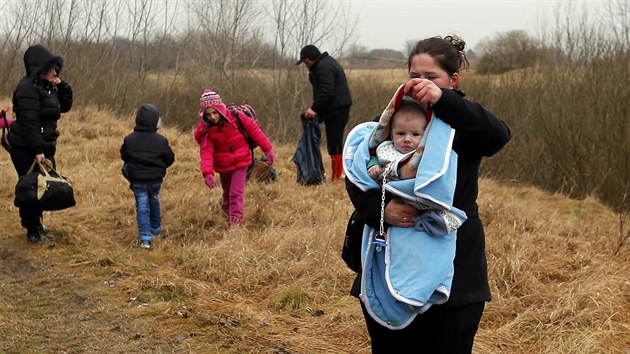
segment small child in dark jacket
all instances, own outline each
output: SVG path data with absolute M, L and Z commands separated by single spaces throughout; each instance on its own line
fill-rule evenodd
M 163 179 L 166 173 L 166 169 L 173 164 L 175 157 L 167 139 L 163 136 L 157 133 L 160 121 L 159 107 L 151 104 L 142 104 L 137 111 L 134 132 L 125 137 L 120 150 L 121 157 L 126 166 L 126 177 L 130 182 L 135 198 L 136 204 L 137 220 L 139 231 L 140 247 L 147 249 L 151 249 L 153 236 L 159 236 L 161 229 L 161 221 L 159 197 L 159 193 Z

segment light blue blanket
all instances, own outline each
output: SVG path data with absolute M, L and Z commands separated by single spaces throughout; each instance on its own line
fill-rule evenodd
M 378 323 L 391 329 L 405 328 L 419 313 L 425 312 L 432 304 L 441 304 L 448 300 L 454 270 L 453 261 L 455 255 L 456 229 L 467 219 L 464 212 L 452 206 L 456 180 L 457 154 L 451 149 L 455 130 L 438 118 L 432 115 L 430 128 L 427 132 L 425 149 L 414 179 L 386 181 L 385 189 L 421 209 L 429 209 L 414 219 L 415 228 L 388 227 L 385 247 L 381 247 L 373 241 L 378 231 L 366 225 L 363 237 L 362 258 L 361 298 L 370 314 Z M 364 191 L 382 187 L 367 174 L 367 164 L 370 158 L 370 138 L 378 123 L 374 122 L 358 124 L 348 135 L 343 150 L 344 173 L 349 180 Z M 393 170 L 397 170 L 397 164 L 405 158 L 394 162 Z

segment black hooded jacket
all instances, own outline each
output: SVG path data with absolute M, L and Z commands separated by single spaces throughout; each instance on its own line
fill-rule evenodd
M 10 130 L 8 137 L 10 145 L 30 149 L 35 154 L 43 153 L 48 156 L 54 155 L 56 140 L 59 135 L 57 128 L 57 122 L 63 113 L 67 112 L 71 109 L 73 101 L 73 93 L 71 85 L 63 79 L 59 85 L 54 86 L 41 78 L 52 68 L 56 68 L 58 75 L 63 67 L 63 58 L 54 55 L 44 47 L 40 45 L 35 45 L 28 48 L 24 55 L 24 63 L 26 71 L 26 75 L 18 84 L 14 92 L 12 101 L 16 119 Z
M 151 104 L 144 104 L 137 110 L 136 121 L 134 132 L 125 137 L 120 150 L 122 160 L 128 165 L 128 178 L 131 183 L 157 183 L 162 182 L 166 173 L 166 169 L 173 164 L 175 157 L 167 139 L 163 136 L 157 133 L 157 127 L 159 119 L 159 109 L 155 106 Z
M 309 79 L 313 89 L 313 101 L 311 109 L 317 113 L 320 121 L 326 121 L 326 119 L 344 111 L 349 111 L 352 104 L 352 100 L 346 77 L 343 69 L 339 63 L 325 52 L 318 56 L 313 63 L 309 70 Z

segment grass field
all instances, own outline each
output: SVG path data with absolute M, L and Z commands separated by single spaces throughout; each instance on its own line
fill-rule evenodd
M 137 352 L 220 353 L 369 353 L 369 341 L 357 300 L 347 295 L 353 276 L 339 257 L 345 224 L 352 209 L 342 183 L 331 183 L 305 188 L 295 183 L 295 169 L 291 159 L 296 146 L 276 146 L 278 182 L 268 185 L 248 184 L 246 198 L 246 221 L 240 229 L 229 230 L 219 208 L 221 189 L 206 189 L 198 167 L 198 149 L 189 132 L 163 129 L 177 156 L 160 192 L 165 232 L 150 252 L 138 248 L 133 196 L 120 172 L 119 148 L 123 138 L 133 128 L 133 117 L 114 117 L 112 113 L 88 107 L 76 107 L 61 120 L 57 170 L 73 179 L 78 205 L 72 209 L 45 214 L 44 223 L 52 229 L 52 240 L 40 245 L 27 244 L 12 200 L 16 176 L 7 153 L 1 150 L 0 233 L 0 353 L 118 353 Z M 626 243 L 617 254 L 619 236 L 628 232 L 627 216 L 616 214 L 594 199 L 573 200 L 533 188 L 481 180 L 479 203 L 487 235 L 487 250 L 493 301 L 487 305 L 475 345 L 475 353 L 630 353 L 630 249 Z

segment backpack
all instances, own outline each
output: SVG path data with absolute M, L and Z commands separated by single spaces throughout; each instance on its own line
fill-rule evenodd
M 255 159 L 254 150 L 258 146 L 248 134 L 241 119 L 244 117 L 253 121 L 260 127 L 260 123 L 257 118 L 254 110 L 249 104 L 228 104 L 227 108 L 235 119 L 238 130 L 244 137 L 250 149 L 252 160 L 247 172 L 247 180 L 253 179 L 259 182 L 269 183 L 275 181 L 277 174 L 274 168 L 267 163 L 266 157 Z
M 6 113 L 8 113 L 4 110 L 0 110 L 0 126 L 2 130 L 0 141 L 1 144 L 4 149 L 9 152 L 11 151 L 11 147 L 8 141 L 8 133 L 10 125 L 16 120 L 7 118 Z
M 239 131 L 244 137 L 251 150 L 255 149 L 258 146 L 253 140 L 247 133 L 244 126 L 242 121 L 241 114 L 247 118 L 253 121 L 260 127 L 260 123 L 257 118 L 255 112 L 251 106 L 247 104 L 228 104 L 227 108 L 235 119 Z

